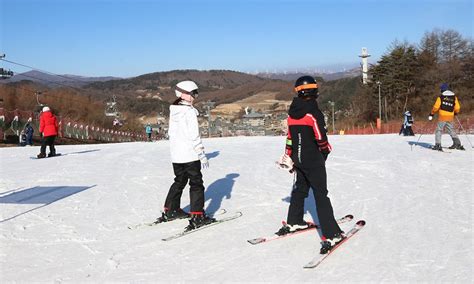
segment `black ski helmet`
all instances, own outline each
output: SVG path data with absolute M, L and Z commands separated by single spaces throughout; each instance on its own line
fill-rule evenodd
M 299 78 L 298 78 L 295 83 L 295 90 L 298 94 L 298 96 L 312 96 L 317 97 L 318 95 L 318 85 L 315 79 L 311 76 L 303 76 Z

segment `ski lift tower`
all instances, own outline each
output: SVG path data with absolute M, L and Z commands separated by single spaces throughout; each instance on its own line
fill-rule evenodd
M 370 57 L 370 53 L 369 55 L 368 52 L 367 48 L 364 47 L 363 46 L 361 55 L 358 56 L 362 58 L 362 81 L 365 86 L 368 82 L 368 59 L 366 58 Z

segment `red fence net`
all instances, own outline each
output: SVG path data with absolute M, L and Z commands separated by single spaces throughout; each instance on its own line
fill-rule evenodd
M 119 128 L 105 128 L 58 116 L 59 130 L 58 136 L 61 138 L 69 138 L 78 140 L 91 141 L 116 142 L 145 141 L 147 139 L 146 134 L 119 130 Z M 10 135 L 19 136 L 27 123 L 30 122 L 34 129 L 34 136 L 39 137 L 39 114 L 31 111 L 14 110 L 10 112 L 0 107 L 0 140 L 6 140 L 6 137 Z
M 391 121 L 393 122 L 383 123 L 382 124 L 380 129 L 377 128 L 375 123 L 364 126 L 357 126 L 349 127 L 340 131 L 334 134 L 359 135 L 380 134 L 399 133 L 402 126 L 402 122 Z M 455 117 L 453 123 L 458 133 L 474 133 L 474 117 L 467 117 L 459 118 Z M 414 123 L 412 127 L 415 134 L 430 134 L 434 133 L 437 125 L 436 120 L 431 121 L 419 121 Z

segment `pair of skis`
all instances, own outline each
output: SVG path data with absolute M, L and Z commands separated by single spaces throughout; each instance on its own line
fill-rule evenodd
M 344 243 L 348 241 L 351 238 L 365 226 L 365 220 L 359 220 L 354 225 L 345 235 L 345 238 L 337 244 L 326 254 L 316 256 L 309 262 L 302 267 L 306 268 L 314 268 L 321 264 L 325 259 Z M 164 241 L 169 241 L 180 238 L 187 235 L 219 224 L 239 218 L 243 215 L 242 212 L 238 211 L 231 215 L 220 218 L 216 218 L 215 222 L 202 226 L 192 230 L 184 230 L 170 236 L 162 239 Z M 302 233 L 319 229 L 318 225 L 312 223 L 309 227 L 305 229 L 283 235 L 276 235 L 276 234 L 266 237 L 261 237 L 248 240 L 249 244 L 255 245 L 292 236 L 294 236 Z M 143 223 L 133 226 L 127 227 L 130 229 L 136 229 L 145 226 L 155 226 L 165 222 L 163 222 L 158 219 L 156 221 L 148 223 Z M 346 223 L 353 220 L 353 215 L 347 215 L 337 220 L 338 224 Z M 222 215 L 226 213 L 226 209 L 222 209 L 213 215 L 216 216 Z
M 184 230 L 170 236 L 162 239 L 164 241 L 170 241 L 187 235 L 213 226 L 229 221 L 239 218 L 243 215 L 242 212 L 238 211 L 231 215 L 219 218 L 220 217 L 216 218 L 216 221 L 206 225 L 199 227 L 195 229 L 189 230 L 184 229 Z M 128 226 L 128 229 L 137 229 L 141 227 L 150 226 L 154 226 L 158 225 L 162 223 L 169 223 L 159 218 L 152 222 L 136 224 L 138 225 Z M 214 217 L 219 216 L 228 212 L 224 209 L 221 209 L 212 216 Z M 186 219 L 177 219 L 168 222 L 172 222 L 180 220 L 188 220 Z
M 345 238 L 337 244 L 326 254 L 320 254 L 316 256 L 309 262 L 302 267 L 306 268 L 314 268 L 321 264 L 325 259 L 344 243 L 348 241 L 351 238 L 365 226 L 365 220 L 358 220 L 354 225 L 345 235 Z M 308 228 L 291 233 L 283 235 L 276 235 L 276 234 L 266 237 L 261 237 L 248 240 L 249 243 L 253 245 L 259 244 L 288 237 L 297 235 L 306 232 L 315 230 L 319 228 L 319 226 L 312 223 Z M 337 224 L 342 224 L 353 220 L 353 215 L 347 215 L 337 220 Z

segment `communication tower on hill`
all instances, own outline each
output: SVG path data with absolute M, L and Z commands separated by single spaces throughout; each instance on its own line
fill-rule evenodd
M 368 59 L 366 58 L 370 57 L 370 53 L 369 55 L 368 52 L 367 48 L 364 47 L 363 46 L 361 55 L 358 56 L 362 58 L 362 65 L 361 63 L 362 71 L 362 81 L 364 85 L 368 83 Z

